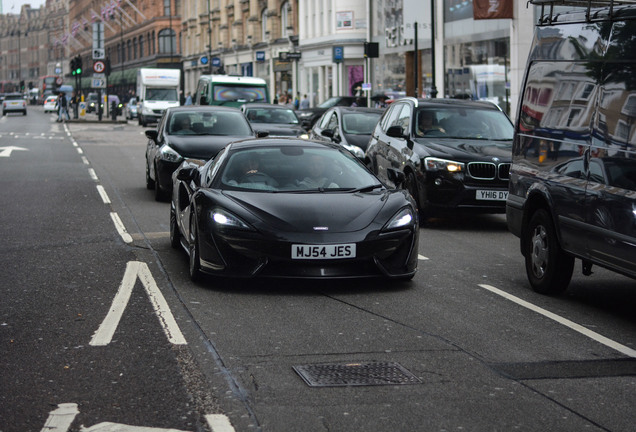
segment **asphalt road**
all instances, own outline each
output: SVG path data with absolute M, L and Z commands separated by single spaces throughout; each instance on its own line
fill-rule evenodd
M 136 124 L 56 123 L 38 107 L 30 107 L 29 115 L 0 118 L 0 220 L 3 300 L 0 306 L 0 432 L 41 430 L 47 422 L 70 420 L 69 427 L 47 430 L 98 430 L 103 421 L 132 426 L 197 431 L 511 431 L 632 431 L 636 420 L 636 282 L 596 267 L 591 278 L 576 272 L 569 290 L 561 297 L 544 297 L 529 290 L 517 239 L 507 231 L 504 215 L 434 220 L 421 229 L 419 272 L 410 284 L 381 281 L 313 282 L 299 281 L 189 282 L 186 255 L 169 247 L 169 202 L 155 202 L 153 193 L 145 189 L 143 129 Z M 341 377 L 360 385 L 334 386 Z

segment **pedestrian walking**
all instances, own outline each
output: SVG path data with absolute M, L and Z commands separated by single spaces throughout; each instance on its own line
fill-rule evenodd
M 310 105 L 310 103 L 307 94 L 305 94 L 303 98 L 300 102 L 299 107 L 302 110 L 309 109 Z
M 58 118 L 57 122 L 61 122 L 71 120 L 68 111 L 68 101 L 64 92 L 60 92 L 58 96 L 58 102 L 57 100 L 58 110 Z

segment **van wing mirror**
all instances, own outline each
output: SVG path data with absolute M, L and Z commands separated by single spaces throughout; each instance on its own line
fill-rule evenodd
M 387 176 L 390 181 L 396 185 L 396 187 L 400 187 L 405 181 L 405 176 L 404 172 L 397 170 L 393 168 L 388 168 L 387 171 Z
M 389 127 L 386 133 L 390 137 L 405 139 L 405 136 L 403 133 L 402 127 L 397 125 L 396 125 Z

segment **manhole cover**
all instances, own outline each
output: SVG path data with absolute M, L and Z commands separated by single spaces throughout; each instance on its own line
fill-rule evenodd
M 292 367 L 303 379 L 308 385 L 313 387 L 344 386 L 396 385 L 417 384 L 421 383 L 421 380 L 415 376 L 398 363 L 390 362 L 357 362 L 353 363 L 319 364 L 294 366 Z

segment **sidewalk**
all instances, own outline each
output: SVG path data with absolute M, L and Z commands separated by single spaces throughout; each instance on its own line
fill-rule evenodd
M 117 124 L 121 123 L 123 124 L 127 124 L 128 120 L 120 116 L 114 121 L 109 117 L 103 116 L 101 121 L 94 115 L 89 116 L 84 116 L 84 118 L 80 117 L 77 119 L 70 118 L 72 119 L 66 121 L 66 123 L 101 123 L 108 124 L 106 123 Z

